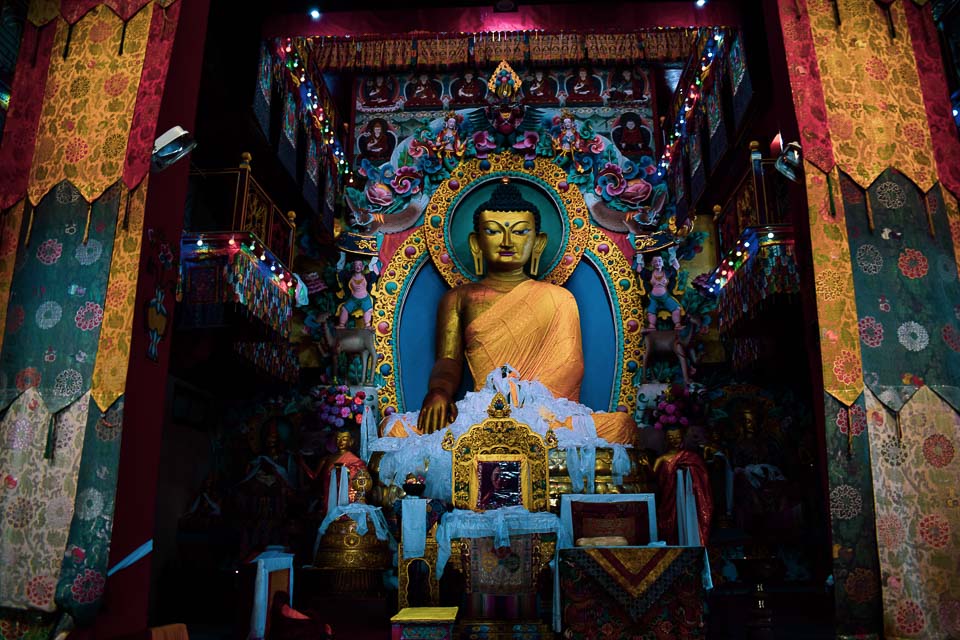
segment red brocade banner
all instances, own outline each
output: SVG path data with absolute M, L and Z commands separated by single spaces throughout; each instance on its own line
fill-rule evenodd
M 795 0 L 795 2 L 782 1 L 778 2 L 788 64 L 788 73 L 800 132 L 804 158 L 814 164 L 824 173 L 829 173 L 835 163 L 825 102 L 809 16 L 805 0 Z
M 122 21 L 126 22 L 135 15 L 146 5 L 154 0 L 32 0 L 29 4 L 27 18 L 29 22 L 37 26 L 42 26 L 60 16 L 69 24 L 75 24 L 87 13 L 98 5 L 104 5 L 110 8 Z M 159 6 L 164 7 L 173 4 L 177 0 L 155 0 Z
M 146 52 L 127 146 L 123 178 L 124 185 L 131 190 L 143 180 L 149 170 L 153 145 L 156 133 L 156 123 L 165 84 L 170 56 L 180 11 L 180 2 L 172 3 L 160 3 L 152 17 Z
M 960 194 L 960 137 L 950 115 L 951 107 L 937 31 L 933 21 L 931 6 L 918 7 L 908 1 L 903 4 L 915 55 L 916 65 L 932 140 L 933 150 L 938 176 L 943 185 L 956 196 Z
M 24 30 L 19 59 L 12 84 L 10 107 L 7 116 L 0 151 L 0 210 L 7 209 L 21 199 L 26 190 L 33 157 L 38 125 L 43 105 L 46 81 L 56 29 L 55 25 L 39 28 L 27 25 Z

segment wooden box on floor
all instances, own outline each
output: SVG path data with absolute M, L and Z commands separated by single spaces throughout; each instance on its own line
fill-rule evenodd
M 454 624 L 457 616 L 458 607 L 408 607 L 403 609 L 391 618 L 392 628 L 392 640 L 452 640 Z

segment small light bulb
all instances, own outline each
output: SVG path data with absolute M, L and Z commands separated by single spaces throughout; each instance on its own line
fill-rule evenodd
M 749 248 L 750 247 L 750 243 L 748 242 L 744 242 L 744 246 L 745 248 Z
M 706 0 L 696 0 L 696 4 L 697 8 L 701 8 L 705 6 L 706 2 Z
M 309 13 L 310 17 L 314 20 L 319 20 L 321 16 L 321 14 L 319 10 L 315 8 L 311 9 Z
M 716 284 L 720 284 L 721 283 L 721 279 L 720 278 L 716 278 L 715 281 Z
M 260 257 L 258 258 L 262 261 L 264 261 L 266 260 L 266 256 L 265 253 L 261 253 Z
M 198 239 L 196 244 L 197 244 L 198 247 L 202 247 L 203 245 L 203 241 L 202 239 Z
M 956 117 L 959 115 L 960 115 L 960 111 L 957 111 L 959 110 L 955 108 L 952 110 L 952 114 L 955 118 Z
M 772 232 L 768 232 L 767 237 L 769 239 L 773 239 L 774 237 L 774 233 Z
M 714 292 L 714 287 L 710 287 L 709 290 L 709 292 Z
M 228 245 L 233 246 L 235 245 L 235 241 L 234 237 L 231 237 L 228 241 Z
M 276 266 L 275 264 L 271 264 L 270 268 L 272 272 L 275 272 L 276 270 Z

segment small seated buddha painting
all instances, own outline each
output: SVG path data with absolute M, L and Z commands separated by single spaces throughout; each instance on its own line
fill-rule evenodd
M 522 504 L 522 498 L 520 486 L 521 469 L 519 461 L 479 461 L 478 468 L 479 490 L 477 508 L 483 510 L 489 510 L 507 506 L 517 506 Z

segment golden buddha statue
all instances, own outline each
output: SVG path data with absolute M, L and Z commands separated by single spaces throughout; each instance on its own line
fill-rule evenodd
M 370 488 L 364 484 L 360 487 L 357 483 L 358 474 L 367 473 L 367 465 L 351 449 L 355 443 L 350 431 L 345 429 L 337 432 L 336 437 L 336 443 L 337 451 L 323 458 L 315 469 L 311 469 L 302 458 L 298 458 L 301 468 L 310 480 L 321 486 L 320 500 L 324 503 L 323 512 L 328 508 L 325 502 L 329 494 L 329 489 L 331 481 L 331 470 L 336 469 L 336 476 L 339 482 L 340 467 L 347 467 L 349 480 L 348 489 L 348 496 L 351 503 L 358 501 L 358 495 L 362 495 L 361 488 L 366 492 Z
M 439 303 L 437 329 L 437 357 L 414 431 L 422 434 L 435 432 L 454 422 L 458 412 L 453 396 L 460 385 L 465 358 L 479 391 L 490 372 L 508 363 L 522 379 L 539 381 L 555 397 L 578 402 L 584 369 L 579 313 L 575 297 L 563 287 L 534 279 L 548 238 L 541 230 L 540 212 L 536 206 L 524 198 L 517 186 L 502 178 L 489 199 L 478 207 L 473 216 L 474 230 L 468 237 L 476 274 L 485 276 L 480 281 L 464 284 L 447 292 Z M 612 443 L 633 444 L 637 425 L 626 413 L 593 413 L 597 435 Z M 397 421 L 387 436 L 407 436 L 403 425 Z M 554 428 L 570 425 L 558 421 Z

